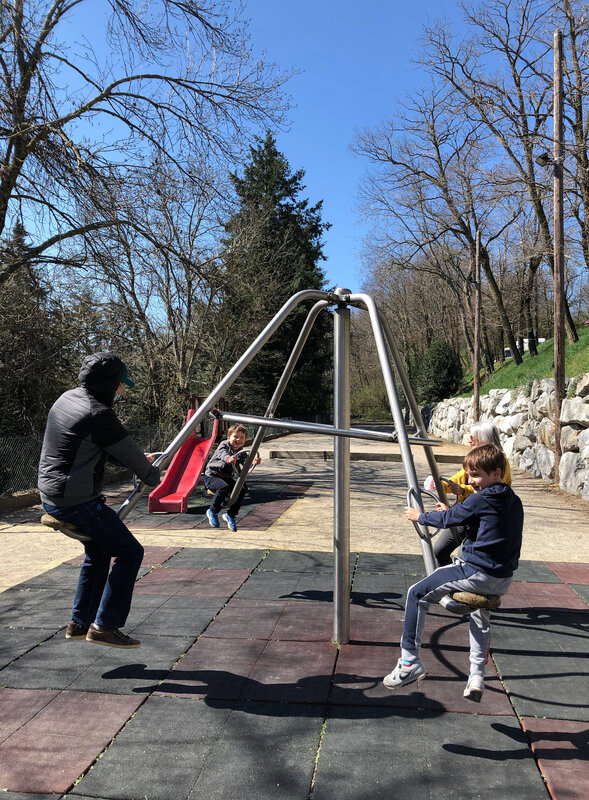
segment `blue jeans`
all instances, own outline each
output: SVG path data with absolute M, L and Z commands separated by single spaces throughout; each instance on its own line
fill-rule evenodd
M 236 482 L 228 476 L 204 476 L 204 484 L 206 489 L 214 492 L 210 507 L 213 512 L 220 513 L 223 504 L 225 500 L 231 493 Z M 236 500 L 229 508 L 227 512 L 231 517 L 235 517 L 239 512 L 246 489 L 245 484 Z
M 92 623 L 107 628 L 122 628 L 126 622 L 130 609 L 135 580 L 143 558 L 144 550 L 113 509 L 107 507 L 103 496 L 86 503 L 74 506 L 56 507 L 46 503 L 42 504 L 45 511 L 58 519 L 76 525 L 92 540 L 84 543 L 86 556 L 82 565 L 72 611 L 72 622 L 87 628 Z M 114 556 L 114 562 L 111 570 L 111 560 Z

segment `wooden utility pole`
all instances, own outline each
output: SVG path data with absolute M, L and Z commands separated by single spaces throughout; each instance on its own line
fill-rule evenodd
M 554 483 L 559 486 L 559 470 L 561 454 L 561 432 L 560 413 L 565 390 L 564 291 L 564 221 L 563 198 L 563 162 L 562 61 L 563 57 L 562 34 L 560 30 L 556 29 L 554 37 L 553 138 L 553 170 L 554 258 L 553 292 L 554 296 L 554 376 L 555 384 L 553 417 L 555 442 L 554 451 L 555 462 L 554 471 Z
M 477 228 L 475 240 L 475 293 L 474 326 L 474 348 L 473 371 L 473 416 L 474 422 L 479 422 L 480 390 L 480 312 L 481 308 L 480 263 L 480 232 Z

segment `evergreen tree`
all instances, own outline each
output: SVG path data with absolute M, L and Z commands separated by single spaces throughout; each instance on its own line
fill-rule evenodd
M 417 373 L 417 393 L 422 403 L 435 403 L 452 396 L 459 388 L 463 373 L 459 355 L 448 342 L 442 339 L 438 339 L 433 341 L 425 353 Z
M 275 140 L 269 132 L 256 148 L 250 148 L 250 158 L 241 177 L 236 174 L 230 176 L 237 196 L 238 208 L 224 227 L 228 235 L 223 244 L 224 278 L 217 324 L 217 377 L 226 373 L 285 302 L 294 294 L 303 289 L 324 289 L 325 278 L 319 263 L 324 259 L 321 239 L 329 225 L 321 220 L 321 201 L 313 206 L 299 196 L 304 191 L 302 170 L 293 173 L 284 155 L 277 150 Z M 331 348 L 331 322 L 326 311 L 317 320 L 278 410 L 278 415 L 306 417 L 329 410 L 331 391 L 328 381 L 332 361 Z M 244 372 L 231 393 L 232 408 L 260 412 L 266 407 L 309 310 L 310 304 L 301 304 L 285 321 Z

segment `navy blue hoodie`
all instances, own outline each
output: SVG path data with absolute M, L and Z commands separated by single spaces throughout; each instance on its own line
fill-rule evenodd
M 445 511 L 421 513 L 419 523 L 434 527 L 445 528 L 457 526 L 467 526 L 468 534 L 462 545 L 462 560 L 490 575 L 497 577 L 510 577 L 517 569 L 522 540 L 523 518 L 523 508 L 520 499 L 507 484 L 497 483 L 471 495 L 464 502 L 456 504 Z

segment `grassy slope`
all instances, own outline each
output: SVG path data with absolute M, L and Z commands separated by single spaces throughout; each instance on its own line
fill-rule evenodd
M 503 364 L 498 364 L 495 371 L 488 381 L 483 381 L 480 390 L 481 395 L 488 393 L 490 389 L 510 389 L 522 386 L 533 380 L 553 377 L 554 365 L 554 357 L 553 340 L 551 339 L 538 345 L 538 356 L 531 358 L 529 352 L 524 353 L 522 365 L 516 366 L 511 358 L 506 360 Z M 565 354 L 566 378 L 574 377 L 589 371 L 589 326 L 580 326 L 578 330 L 579 336 L 579 341 L 573 345 L 566 343 Z M 467 396 L 472 395 L 472 374 L 466 377 L 463 392 L 458 396 Z

